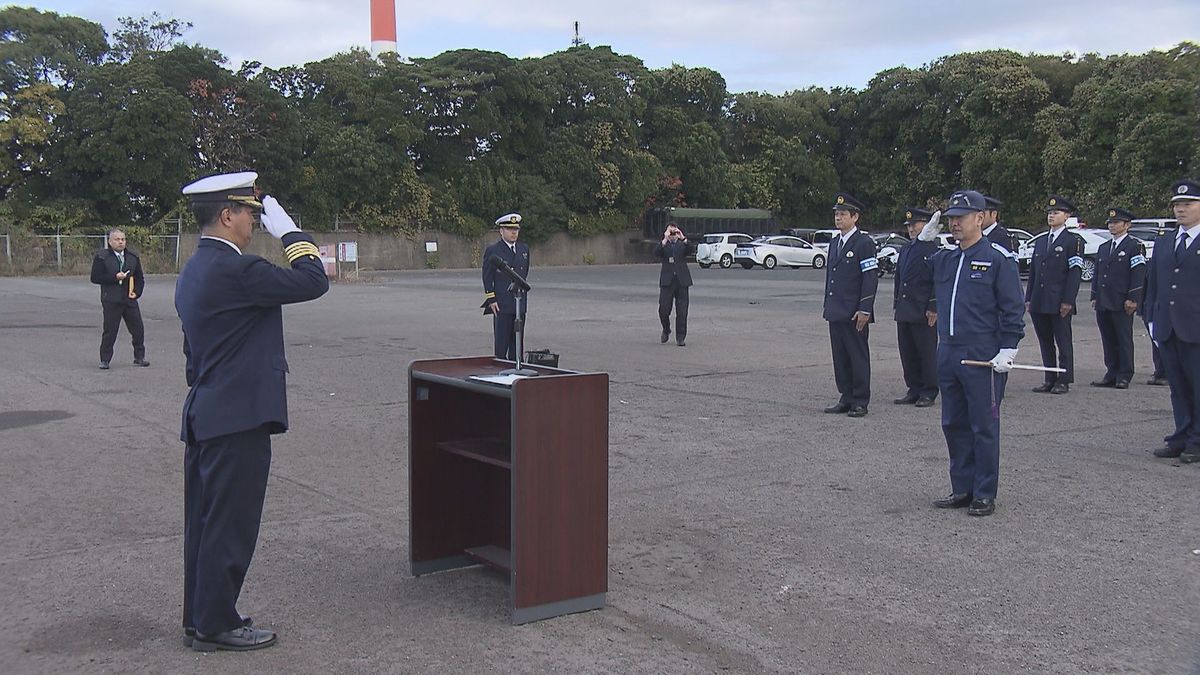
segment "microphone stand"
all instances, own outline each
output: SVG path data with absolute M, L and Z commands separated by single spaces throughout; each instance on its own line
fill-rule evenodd
M 535 370 L 522 367 L 523 341 L 526 290 L 514 282 L 509 289 L 514 298 L 516 310 L 516 317 L 514 323 L 514 328 L 516 345 L 515 356 L 515 368 L 501 371 L 501 375 L 536 376 L 540 374 Z

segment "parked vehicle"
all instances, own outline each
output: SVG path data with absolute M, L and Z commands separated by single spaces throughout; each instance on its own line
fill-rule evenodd
M 715 264 L 719 264 L 721 268 L 729 269 L 734 261 L 734 252 L 737 246 L 751 242 L 754 238 L 749 235 L 741 233 L 716 233 L 704 235 L 696 250 L 696 260 L 700 267 L 706 269 Z
M 909 243 L 907 237 L 894 233 L 877 233 L 869 235 L 876 243 L 877 250 L 878 272 L 881 277 L 888 273 L 894 273 L 899 260 L 899 250 Z
M 1177 228 L 1177 221 L 1173 219 L 1161 218 L 1163 219 L 1139 219 L 1132 221 L 1129 234 L 1144 242 L 1147 260 L 1152 258 L 1156 237 Z
M 1081 228 L 1075 227 L 1067 229 L 1083 238 L 1085 247 L 1081 280 L 1089 283 L 1095 274 L 1095 257 L 1100 245 L 1113 238 L 1107 230 L 1099 230 L 1091 228 Z M 1019 269 L 1022 274 L 1027 274 L 1029 269 L 1035 244 L 1039 240 L 1047 235 L 1047 232 L 1041 232 L 1025 242 L 1017 254 L 1017 258 Z
M 826 252 L 799 238 L 790 236 L 771 236 L 760 238 L 737 247 L 734 254 L 734 261 L 746 269 L 750 269 L 756 265 L 760 265 L 767 269 L 773 269 L 780 265 L 796 268 L 803 266 L 810 266 L 817 269 L 823 268 L 826 263 Z
M 821 230 L 817 230 L 813 232 L 811 238 L 804 239 L 815 247 L 827 253 L 831 241 L 836 237 L 840 236 L 840 231 L 836 229 L 825 229 Z

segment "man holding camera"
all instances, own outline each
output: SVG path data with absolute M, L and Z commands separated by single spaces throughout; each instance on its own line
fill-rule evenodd
M 659 307 L 659 316 L 662 327 L 660 342 L 665 344 L 670 338 L 670 316 L 673 303 L 676 311 L 676 344 L 681 347 L 686 346 L 687 320 L 689 301 L 689 288 L 693 283 L 686 260 L 690 245 L 685 236 L 674 222 L 668 224 L 661 242 L 655 245 L 653 254 L 661 260 Z

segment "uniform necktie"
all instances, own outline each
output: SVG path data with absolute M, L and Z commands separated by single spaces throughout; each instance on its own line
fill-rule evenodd
M 1187 248 L 1187 236 L 1186 231 L 1180 234 L 1178 243 L 1175 252 L 1177 262 L 1182 262 Z
M 124 267 L 124 260 L 123 253 L 119 253 L 115 254 L 117 255 L 119 262 L 119 264 L 122 271 Z

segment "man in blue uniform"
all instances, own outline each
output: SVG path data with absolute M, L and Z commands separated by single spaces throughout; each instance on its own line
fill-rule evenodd
M 1166 445 L 1154 451 L 1155 456 L 1163 458 L 1179 458 L 1182 463 L 1200 462 L 1200 295 L 1195 290 L 1200 287 L 1200 189 L 1200 181 L 1182 180 L 1173 185 L 1170 203 L 1179 227 L 1157 238 L 1146 284 L 1146 317 L 1152 338 L 1159 344 L 1164 367 L 1170 387 L 1175 430 L 1164 439 Z
M 1141 304 L 1147 263 L 1142 243 L 1127 234 L 1134 215 L 1127 210 L 1113 207 L 1108 210 L 1107 226 L 1113 238 L 1101 245 L 1097 253 L 1095 275 L 1092 280 L 1091 304 L 1096 313 L 1102 344 L 1106 373 L 1101 380 L 1092 382 L 1091 386 L 1127 389 L 1134 372 L 1133 316 Z
M 985 195 L 984 197 L 987 207 L 984 212 L 984 224 L 983 235 L 991 242 L 1000 246 L 1010 253 L 1015 251 L 1015 243 L 1012 235 L 999 221 L 999 209 L 1004 203 L 998 199 Z
M 874 321 L 873 308 L 878 282 L 878 264 L 874 241 L 857 227 L 863 208 L 862 203 L 847 193 L 837 193 L 834 209 L 834 222 L 840 234 L 831 241 L 826 276 L 823 317 L 829 325 L 835 380 L 840 396 L 838 403 L 825 409 L 826 413 L 837 414 L 848 413 L 850 417 L 863 417 L 867 414 L 870 396 L 869 324 Z
M 529 246 L 518 241 L 522 217 L 515 212 L 499 217 L 495 222 L 502 238 L 485 250 L 482 263 L 482 279 L 485 298 L 483 303 L 484 313 L 494 315 L 494 353 L 496 358 L 516 361 L 515 325 L 517 316 L 516 301 L 510 287 L 510 280 L 492 261 L 493 256 L 500 258 L 523 278 L 528 278 L 530 267 Z M 526 307 L 522 307 L 522 320 L 524 320 Z
M 1043 393 L 1066 394 L 1073 379 L 1073 344 L 1071 318 L 1077 311 L 1076 305 L 1083 264 L 1084 243 L 1081 237 L 1065 228 L 1066 220 L 1077 211 L 1075 205 L 1065 198 L 1055 195 L 1048 198 L 1046 210 L 1050 231 L 1035 242 L 1025 296 L 1026 304 L 1038 339 L 1044 366 L 1064 368 L 1064 373 L 1046 372 L 1044 384 L 1034 388 L 1034 392 Z
M 894 281 L 894 317 L 896 322 L 899 353 L 907 391 L 905 396 L 894 400 L 894 404 L 913 404 L 917 407 L 927 407 L 933 405 L 938 392 L 936 357 L 937 344 L 936 317 L 936 304 L 933 294 L 932 270 L 929 260 L 939 247 L 935 241 L 922 241 L 916 238 L 932 215 L 930 211 L 911 207 L 905 214 L 905 224 L 911 241 L 900 249 Z
M 275 632 L 252 627 L 249 619 L 238 614 L 236 603 L 256 546 L 271 459 L 271 434 L 284 433 L 288 427 L 282 305 L 316 299 L 330 287 L 312 237 L 299 229 L 272 196 L 258 201 L 253 184 L 258 174 L 245 172 L 206 177 L 184 188 L 202 233 L 197 248 L 176 281 L 175 305 L 183 326 L 188 394 L 183 406 L 181 439 L 186 443 L 184 487 L 184 584 L 183 621 L 186 642 L 197 651 L 260 649 L 276 643 Z M 257 213 L 262 209 L 261 222 L 271 235 L 282 240 L 289 270 L 242 251 L 250 243 Z
M 661 262 L 659 285 L 660 289 L 659 302 L 659 316 L 662 327 L 660 342 L 665 344 L 670 336 L 670 314 L 673 303 L 676 311 L 676 344 L 681 347 L 686 346 L 687 320 L 689 305 L 689 289 L 693 282 L 686 261 L 690 246 L 683 232 L 673 222 L 668 225 L 661 242 L 655 245 L 653 253 Z
M 1006 250 L 982 236 L 984 197 L 976 191 L 959 191 L 951 196 L 946 214 L 952 235 L 959 242 L 958 249 L 937 251 L 932 259 L 935 294 L 938 299 L 938 375 L 942 398 L 942 425 L 950 457 L 951 494 L 934 502 L 937 508 L 968 508 L 969 515 L 986 516 L 994 513 L 998 482 L 1000 439 L 999 414 L 1007 377 L 1017 353 L 1018 344 L 1024 334 L 1022 295 L 1017 266 Z M 931 241 L 937 235 L 936 216 L 920 237 Z M 992 369 L 961 364 L 962 360 L 991 361 Z

